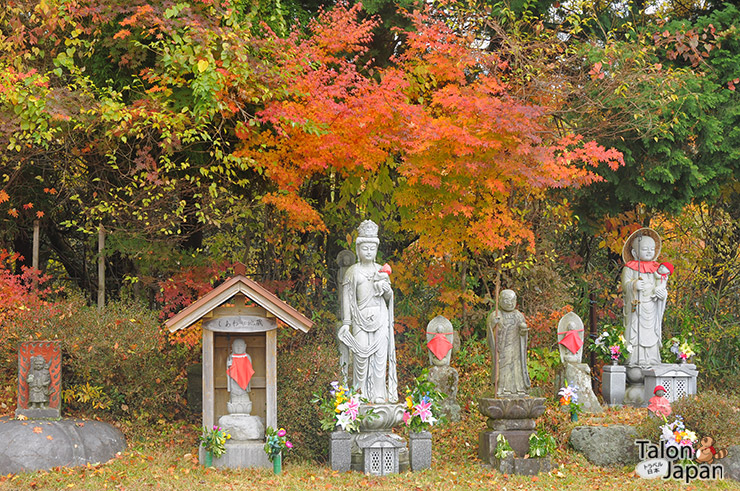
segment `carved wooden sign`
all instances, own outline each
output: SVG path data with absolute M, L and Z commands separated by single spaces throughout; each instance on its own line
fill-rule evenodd
M 232 316 L 224 316 L 207 320 L 203 322 L 203 328 L 215 332 L 264 332 L 276 329 L 277 327 L 276 319 L 256 316 L 242 315 L 236 315 Z

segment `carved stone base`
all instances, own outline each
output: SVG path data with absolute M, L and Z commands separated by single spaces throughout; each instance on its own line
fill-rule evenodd
M 59 408 L 18 408 L 15 412 L 16 417 L 23 416 L 30 420 L 37 419 L 61 419 L 61 413 Z
M 360 425 L 361 432 L 390 432 L 392 428 L 402 425 L 403 419 L 403 414 L 405 410 L 405 405 L 396 403 L 384 403 L 382 404 L 361 404 L 359 410 L 360 414 L 366 414 L 372 409 L 373 413 L 372 417 L 365 418 Z
M 487 426 L 492 430 L 479 433 L 479 458 L 489 465 L 493 465 L 498 435 L 502 434 L 506 439 L 518 457 L 522 457 L 529 452 L 529 437 L 535 429 L 535 420 L 545 412 L 545 398 L 524 397 L 520 398 L 499 398 L 481 397 L 479 401 L 479 410 L 483 415 L 488 417 Z
M 479 447 L 478 454 L 480 459 L 485 463 L 489 465 L 493 465 L 495 457 L 494 456 L 497 444 L 497 439 L 499 434 L 503 434 L 506 439 L 514 451 L 517 457 L 523 458 L 529 451 L 529 438 L 534 430 L 509 430 L 505 431 L 488 431 L 479 433 Z
M 245 414 L 227 414 L 219 418 L 218 425 L 228 432 L 231 436 L 232 440 L 239 441 L 264 440 L 265 432 L 264 424 L 261 417 Z
M 352 441 L 351 460 L 351 470 L 364 473 L 366 466 L 364 451 L 361 445 L 380 436 L 394 439 L 397 443 L 402 444 L 398 450 L 398 472 L 406 472 L 410 467 L 409 452 L 404 438 L 398 435 L 386 432 L 362 432 L 351 436 Z

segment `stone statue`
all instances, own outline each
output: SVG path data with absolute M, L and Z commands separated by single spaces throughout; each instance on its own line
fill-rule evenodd
M 440 315 L 431 320 L 428 325 L 426 335 L 429 354 L 429 361 L 432 366 L 429 372 L 428 379 L 436 385 L 438 391 L 446 396 L 440 403 L 441 409 L 450 421 L 460 421 L 460 407 L 455 400 L 458 392 L 459 373 L 454 367 L 450 366 L 450 362 L 453 349 L 454 335 L 454 328 L 448 319 Z
M 342 282 L 342 326 L 339 330 L 338 335 L 339 341 L 348 347 L 353 356 L 352 385 L 373 403 L 398 402 L 394 327 L 393 294 L 387 267 L 375 263 L 379 243 L 378 234 L 378 226 L 370 220 L 365 220 L 360 224 L 356 241 L 356 250 L 358 262 L 347 269 Z
M 251 390 L 251 379 L 254 374 L 251 357 L 246 352 L 246 343 L 244 339 L 239 338 L 232 341 L 232 351 L 227 360 L 227 389 L 230 394 L 230 399 L 227 405 L 227 410 L 229 414 L 251 414 L 252 404 L 249 394 Z
M 493 362 L 492 380 L 496 397 L 527 397 L 530 385 L 526 359 L 528 331 L 524 316 L 516 308 L 516 295 L 514 291 L 506 289 L 499 294 L 499 303 L 500 311 L 492 310 L 487 319 L 487 339 Z
M 251 356 L 246 353 L 246 342 L 242 337 L 232 340 L 231 352 L 226 361 L 227 386 L 230 396 L 227 406 L 227 414 L 222 415 L 218 421 L 218 425 L 228 432 L 232 439 L 230 443 L 254 440 L 260 440 L 264 438 L 264 422 L 260 416 L 251 415 L 252 403 L 249 394 L 251 390 L 251 381 L 255 372 L 253 368 Z
M 561 318 L 558 325 L 558 346 L 560 353 L 561 363 L 573 363 L 580 364 L 582 361 L 582 357 L 584 341 L 584 326 L 582 321 L 578 315 L 573 312 L 570 312 Z
M 632 234 L 625 243 L 622 253 L 625 265 L 622 272 L 621 282 L 624 296 L 624 320 L 627 349 L 630 354 L 627 362 L 628 366 L 648 367 L 661 363 L 660 351 L 662 334 L 662 322 L 667 296 L 667 270 L 671 268 L 662 267 L 655 259 L 660 255 L 661 241 L 660 237 L 653 229 L 641 228 Z
M 658 417 L 668 417 L 672 413 L 672 409 L 669 400 L 665 397 L 666 391 L 664 387 L 660 385 L 657 385 L 654 390 L 654 396 L 649 400 L 648 409 L 648 414 Z
M 29 397 L 29 408 L 37 408 L 42 409 L 47 408 L 49 401 L 51 378 L 49 367 L 43 356 L 39 355 L 31 357 L 31 369 L 28 374 L 26 380 L 28 385 Z

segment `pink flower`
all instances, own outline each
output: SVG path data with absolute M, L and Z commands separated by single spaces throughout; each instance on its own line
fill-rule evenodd
M 348 416 L 350 416 L 351 420 L 355 420 L 357 418 L 360 404 L 358 398 L 351 398 L 346 405 L 346 412 Z
M 292 449 L 293 447 L 293 446 L 292 442 L 288 441 L 286 441 L 286 444 L 285 444 L 288 449 Z
M 403 418 L 403 420 L 404 424 L 408 425 L 411 419 L 411 415 L 408 411 L 404 411 Z
M 385 263 L 381 268 L 379 271 L 380 272 L 388 274 L 392 274 L 392 271 L 391 266 L 387 263 Z
M 283 437 L 288 433 L 282 428 L 281 427 L 277 433 L 277 436 L 279 437 Z
M 418 405 L 414 407 L 414 416 L 418 415 L 423 423 L 428 421 L 432 416 L 430 408 L 432 404 L 430 400 L 429 402 L 422 402 L 418 404 Z

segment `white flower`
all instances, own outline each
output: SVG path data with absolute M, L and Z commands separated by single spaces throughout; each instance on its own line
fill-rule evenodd
M 346 413 L 342 413 L 337 416 L 337 425 L 341 426 L 343 431 L 344 430 L 348 430 L 346 429 L 351 426 L 353 422 L 350 416 Z

